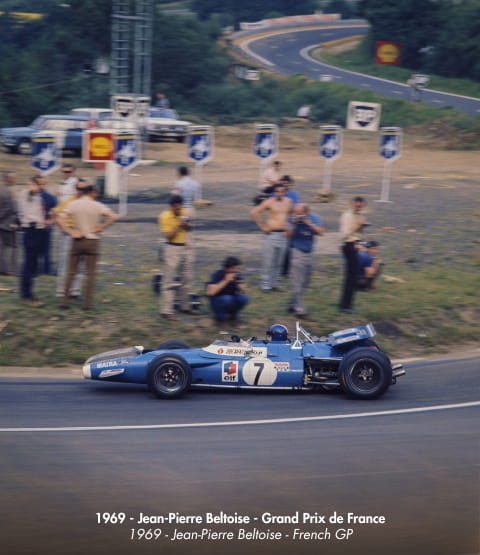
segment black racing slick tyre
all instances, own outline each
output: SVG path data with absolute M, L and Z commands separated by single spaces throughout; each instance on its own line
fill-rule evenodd
M 374 399 L 383 395 L 390 385 L 392 381 L 392 371 L 390 361 L 386 355 L 370 348 L 357 348 L 347 354 L 341 362 L 339 366 L 339 375 L 343 390 L 351 397 L 359 399 Z
M 180 341 L 175 340 L 171 340 L 162 343 L 156 347 L 156 350 L 171 350 L 184 349 L 188 349 L 189 347 L 188 345 Z
M 176 399 L 182 396 L 189 390 L 192 379 L 191 369 L 188 363 L 181 357 L 175 354 L 163 354 L 152 360 L 148 366 L 147 371 L 147 381 L 149 389 L 156 397 L 164 399 Z

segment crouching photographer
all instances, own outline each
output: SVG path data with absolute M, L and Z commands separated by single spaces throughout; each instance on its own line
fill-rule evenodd
M 228 256 L 224 261 L 221 269 L 216 270 L 212 275 L 207 285 L 206 293 L 209 298 L 214 317 L 217 322 L 223 322 L 227 320 L 237 321 L 240 311 L 249 303 L 249 297 L 247 293 L 247 289 L 240 271 L 241 262 L 236 256 Z

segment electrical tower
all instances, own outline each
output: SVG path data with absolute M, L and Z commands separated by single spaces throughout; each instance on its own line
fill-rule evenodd
M 151 67 L 153 16 L 153 0 L 112 0 L 111 66 L 110 95 L 125 94 L 133 94 L 151 96 Z M 135 5 L 134 14 L 133 11 L 133 5 Z

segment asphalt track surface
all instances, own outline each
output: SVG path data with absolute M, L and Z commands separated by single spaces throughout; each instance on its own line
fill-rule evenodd
M 322 76 L 329 75 L 334 82 L 349 85 L 362 90 L 369 90 L 389 97 L 410 100 L 410 89 L 408 85 L 369 76 L 341 69 L 325 64 L 320 63 L 309 57 L 308 52 L 321 44 L 367 33 L 367 25 L 354 26 L 348 25 L 342 27 L 338 25 L 323 28 L 284 30 L 265 35 L 246 37 L 239 43 L 240 47 L 246 55 L 267 69 L 284 75 L 303 74 L 315 80 L 321 80 Z M 469 115 L 480 116 L 480 99 L 437 91 L 426 88 L 421 93 L 421 101 L 438 108 L 447 107 L 452 107 Z
M 37 377 L 0 377 L 0 484 L 1 488 L 0 529 L 3 554 L 16 555 L 35 553 L 61 554 L 230 553 L 286 554 L 290 553 L 454 555 L 479 552 L 478 418 L 479 411 L 478 378 L 479 357 L 409 364 L 406 373 L 380 400 L 368 402 L 353 401 L 340 394 L 322 394 L 306 392 L 193 391 L 178 401 L 157 401 L 141 386 L 83 381 L 79 376 Z M 192 515 L 203 518 L 203 524 L 168 523 L 138 524 L 139 515 Z M 200 530 L 233 531 L 234 540 L 175 539 L 175 530 L 187 533 Z M 299 512 L 326 518 L 326 523 L 268 523 L 268 514 L 293 517 Z M 329 521 L 336 514 L 348 519 L 348 514 L 385 516 L 385 524 L 347 524 Z M 205 523 L 208 512 L 220 517 L 222 512 L 231 516 L 250 516 L 251 523 Z M 255 530 L 282 533 L 282 539 L 240 539 L 237 535 Z M 124 524 L 97 524 L 97 513 L 125 513 Z M 158 540 L 130 540 L 141 529 L 162 530 Z M 324 532 L 325 539 L 294 539 L 294 530 Z M 348 539 L 340 539 L 343 530 L 354 530 Z

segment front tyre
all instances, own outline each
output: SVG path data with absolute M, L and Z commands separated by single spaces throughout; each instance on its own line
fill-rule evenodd
M 370 348 L 357 348 L 346 355 L 339 365 L 339 375 L 342 387 L 347 394 L 353 398 L 364 399 L 372 399 L 380 397 L 388 388 L 392 380 L 392 373 L 390 361 L 386 355 Z
M 150 391 L 159 398 L 168 399 L 176 399 L 181 397 L 189 390 L 192 379 L 191 369 L 188 363 L 180 356 L 173 354 L 163 354 L 152 360 L 148 366 L 147 371 L 147 381 Z

